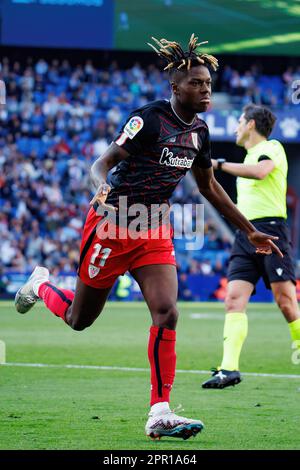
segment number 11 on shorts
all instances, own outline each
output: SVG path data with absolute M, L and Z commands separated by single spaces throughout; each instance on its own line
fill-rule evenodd
M 102 248 L 102 245 L 98 243 L 97 242 L 94 246 L 94 250 L 92 255 L 90 259 L 89 270 L 88 268 L 89 273 L 89 277 L 92 278 L 96 276 L 100 271 L 101 267 L 105 265 L 106 261 L 110 254 L 112 250 L 109 248 Z M 98 258 L 98 262 L 96 266 L 96 261 Z

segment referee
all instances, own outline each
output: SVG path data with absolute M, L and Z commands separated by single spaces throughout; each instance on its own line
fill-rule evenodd
M 296 282 L 291 250 L 291 240 L 286 220 L 287 216 L 286 201 L 287 177 L 288 164 L 283 146 L 276 140 L 267 140 L 277 119 L 271 111 L 263 107 L 250 104 L 243 109 L 236 132 L 236 145 L 244 147 L 247 152 L 244 163 L 240 164 L 227 162 L 223 159 L 212 160 L 214 169 L 221 170 L 237 177 L 237 207 L 253 224 L 258 230 L 278 236 L 278 245 L 285 257 L 281 258 L 275 253 L 268 256 L 255 253 L 255 249 L 249 242 L 246 235 L 238 229 L 228 267 L 228 284 L 225 302 L 226 312 L 224 328 L 223 357 L 221 366 L 212 372 L 214 376 L 202 384 L 202 388 L 223 388 L 237 384 L 242 380 L 239 370 L 239 356 L 248 331 L 248 322 L 246 312 L 246 307 L 258 281 L 262 277 L 267 288 L 272 290 L 277 304 L 288 323 L 292 340 L 300 340 L 300 319 L 295 286 Z

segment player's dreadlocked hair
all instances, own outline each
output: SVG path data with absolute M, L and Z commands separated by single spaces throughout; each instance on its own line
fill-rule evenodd
M 210 67 L 215 71 L 218 69 L 218 60 L 214 56 L 200 53 L 196 51 L 198 47 L 209 42 L 207 41 L 197 43 L 198 39 L 193 33 L 191 36 L 188 47 L 189 47 L 189 51 L 183 51 L 183 50 L 179 43 L 165 39 L 161 39 L 159 40 L 153 37 L 152 39 L 160 49 L 158 49 L 150 43 L 146 43 L 151 47 L 152 47 L 159 56 L 168 62 L 167 66 L 163 69 L 168 71 L 185 70 L 189 70 L 191 66 L 197 64 L 206 65 Z

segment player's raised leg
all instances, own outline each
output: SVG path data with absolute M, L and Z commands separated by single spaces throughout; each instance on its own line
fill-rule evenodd
M 111 289 L 112 288 L 100 289 L 94 288 L 84 284 L 80 278 L 77 278 L 75 293 L 70 290 L 62 289 L 56 286 L 49 281 L 49 271 L 43 267 L 36 267 L 29 279 L 18 291 L 15 298 L 15 304 L 16 308 L 19 313 L 25 313 L 33 307 L 39 298 L 43 301 L 46 307 L 55 315 L 60 317 L 72 328 L 76 330 L 82 330 L 92 324 L 101 312 Z
M 25 284 L 17 291 L 15 298 L 15 305 L 16 309 L 19 313 L 24 314 L 28 312 L 36 303 L 39 298 L 38 293 L 38 288 L 41 283 L 49 282 L 49 273 L 48 269 L 40 266 L 37 266 L 32 273 Z
M 254 287 L 252 283 L 241 280 L 235 280 L 228 283 L 227 293 L 225 301 L 226 311 L 223 338 L 223 359 L 220 367 L 213 371 L 213 377 L 202 384 L 202 388 L 218 388 L 220 389 L 240 383 L 242 379 L 239 370 L 239 359 L 243 344 L 247 336 L 248 328 L 248 321 L 246 313 L 246 307 Z
M 292 341 L 299 350 L 300 348 L 300 315 L 297 298 L 295 284 L 290 280 L 286 281 L 280 282 L 272 282 L 271 285 L 275 300 L 278 306 L 282 312 L 288 324 Z
M 175 346 L 176 342 L 176 326 L 178 315 L 176 304 L 177 294 L 177 276 L 176 267 L 172 265 L 148 265 L 134 270 L 132 274 L 139 284 L 151 314 L 153 323 L 150 329 L 148 348 L 148 355 L 151 372 L 151 409 L 145 429 L 147 435 L 153 438 L 158 438 L 162 436 L 186 438 L 195 435 L 203 429 L 203 423 L 199 420 L 193 420 L 176 415 L 169 407 L 170 393 L 175 378 L 176 358 Z

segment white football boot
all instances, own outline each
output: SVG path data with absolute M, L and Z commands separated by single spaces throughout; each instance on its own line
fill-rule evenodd
M 190 419 L 177 415 L 174 411 L 170 410 L 167 404 L 165 403 L 159 403 L 151 409 L 145 428 L 146 435 L 153 439 L 159 439 L 163 436 L 181 438 L 185 440 L 192 436 L 196 436 L 204 428 L 204 424 L 199 420 Z M 167 406 L 157 406 L 159 405 L 167 405 Z
M 38 293 L 39 286 L 43 283 L 49 281 L 49 273 L 48 269 L 43 267 L 37 266 L 34 270 L 31 275 L 27 281 L 17 292 L 15 298 L 15 306 L 17 311 L 22 314 L 27 313 L 35 304 L 39 298 Z

